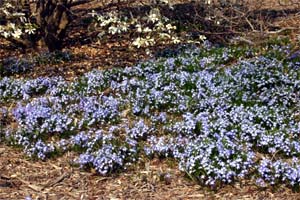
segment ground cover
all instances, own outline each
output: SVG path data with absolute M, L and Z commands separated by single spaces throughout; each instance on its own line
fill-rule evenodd
M 61 77 L 41 77 L 34 79 L 20 79 L 5 77 L 1 78 L 0 86 L 1 108 L 1 140 L 8 144 L 18 146 L 31 158 L 45 160 L 72 153 L 70 164 L 100 175 L 121 174 L 134 168 L 145 160 L 158 159 L 167 159 L 191 179 L 196 182 L 211 189 L 218 189 L 227 184 L 233 184 L 247 180 L 262 188 L 270 186 L 274 188 L 285 186 L 297 191 L 299 186 L 299 167 L 298 156 L 300 151 L 298 138 L 299 128 L 298 108 L 299 100 L 299 60 L 297 52 L 293 52 L 292 46 L 269 45 L 265 54 L 259 56 L 255 49 L 236 47 L 231 48 L 215 47 L 207 42 L 200 48 L 185 47 L 179 50 L 176 57 L 167 57 L 143 62 L 135 66 L 122 69 L 94 70 L 69 82 Z M 168 183 L 170 174 L 163 172 L 160 179 Z

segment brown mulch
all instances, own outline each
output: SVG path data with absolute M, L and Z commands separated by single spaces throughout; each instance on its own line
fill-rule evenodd
M 67 154 L 62 157 L 45 161 L 35 161 L 24 158 L 24 154 L 18 150 L 4 145 L 0 145 L 0 199 L 4 200 L 8 199 L 13 200 L 19 200 L 29 196 L 33 199 L 47 199 L 51 200 L 62 199 L 81 199 L 85 200 L 104 199 L 114 200 L 141 199 L 150 199 L 161 200 L 168 199 L 172 200 L 205 199 L 270 199 L 300 199 L 299 193 L 294 193 L 285 188 L 279 188 L 274 191 L 270 189 L 260 189 L 252 183 L 234 184 L 236 185 L 226 186 L 221 189 L 214 191 L 206 187 L 203 187 L 186 178 L 176 167 L 166 161 L 155 159 L 151 161 L 135 166 L 128 170 L 119 174 L 105 177 L 96 174 L 92 172 L 81 171 L 78 167 L 74 167 L 72 164 L 73 155 Z M 165 174 L 170 174 L 172 178 L 168 179 L 163 178 Z

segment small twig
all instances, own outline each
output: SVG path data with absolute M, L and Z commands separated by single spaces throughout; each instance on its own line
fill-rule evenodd
M 279 30 L 275 31 L 266 31 L 267 34 L 276 34 L 280 33 L 284 31 L 291 30 L 299 30 L 299 28 L 291 27 L 286 27 Z
M 230 30 L 232 31 L 222 32 L 212 32 L 200 31 L 199 33 L 206 35 L 222 35 L 227 34 L 225 35 L 234 34 L 240 34 L 241 32 Z
M 22 179 L 18 177 L 14 177 L 24 184 L 29 188 L 37 192 L 41 192 L 43 188 L 43 187 L 31 184 L 31 183 Z
M 255 46 L 255 43 L 243 37 L 239 37 L 235 39 L 238 40 L 242 42 L 244 42 L 248 44 L 253 46 L 254 44 Z
M 250 21 L 249 21 L 247 17 L 245 17 L 245 19 L 249 26 L 251 27 L 252 31 L 256 31 L 254 27 Z
M 51 187 L 55 185 L 64 180 L 64 179 L 69 177 L 71 175 L 69 173 L 65 173 L 63 174 L 55 180 L 53 182 L 49 182 L 45 184 L 42 188 L 43 189 L 47 187 Z
M 0 179 L 8 180 L 12 179 L 9 177 L 4 175 L 0 175 Z
M 52 163 L 50 163 L 51 166 L 58 170 L 61 170 L 63 168 L 61 167 L 60 167 Z

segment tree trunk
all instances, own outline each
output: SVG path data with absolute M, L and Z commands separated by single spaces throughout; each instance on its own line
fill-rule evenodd
M 63 40 L 65 36 L 67 27 L 71 21 L 70 2 L 72 1 L 64 0 L 39 0 L 37 4 L 37 12 L 38 14 L 37 19 L 37 23 L 39 26 L 41 34 L 41 38 L 43 38 L 44 42 L 48 48 L 49 51 L 54 51 L 63 49 L 62 43 L 63 45 Z

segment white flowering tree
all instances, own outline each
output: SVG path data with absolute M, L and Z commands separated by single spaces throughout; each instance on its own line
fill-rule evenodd
M 42 41 L 47 46 L 50 51 L 60 50 L 62 47 L 62 43 L 66 33 L 66 30 L 72 19 L 71 7 L 77 5 L 91 1 L 92 0 L 79 0 L 75 1 L 71 0 L 0 0 L 0 36 L 12 41 L 24 47 L 36 46 L 38 41 Z
M 37 27 L 30 21 L 30 17 L 26 14 L 29 14 L 21 11 L 24 11 L 18 6 L 20 2 L 14 1 L 2 0 L 0 3 L 0 35 L 5 38 L 10 39 L 12 39 L 24 45 L 26 45 L 25 41 L 21 40 L 21 38 L 24 39 L 24 35 L 32 35 L 36 33 L 36 31 Z

